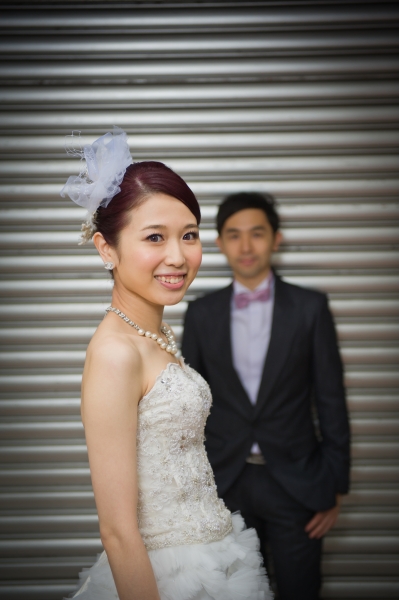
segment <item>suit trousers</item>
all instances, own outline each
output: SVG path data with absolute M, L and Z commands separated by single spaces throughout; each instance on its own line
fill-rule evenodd
M 266 567 L 270 566 L 267 549 L 270 550 L 279 600 L 318 600 L 321 583 L 321 562 L 322 540 L 310 539 L 304 530 L 305 526 L 315 513 L 299 503 L 283 489 L 271 475 L 266 465 L 246 464 L 245 468 L 229 490 L 224 494 L 223 499 L 231 512 L 240 511 L 248 527 L 254 527 L 258 534 Z

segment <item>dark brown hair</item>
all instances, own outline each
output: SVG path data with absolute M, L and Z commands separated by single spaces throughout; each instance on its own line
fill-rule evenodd
M 155 161 L 144 161 L 131 164 L 127 168 L 123 179 L 120 185 L 120 191 L 111 201 L 107 207 L 99 207 L 93 219 L 97 231 L 101 233 L 108 244 L 114 247 L 118 245 L 120 232 L 129 223 L 129 211 L 138 206 L 149 196 L 156 193 L 163 193 L 179 200 L 193 213 L 199 226 L 201 219 L 201 215 L 198 202 L 193 192 L 181 177 L 163 163 Z
M 274 197 L 270 194 L 266 193 L 248 192 L 240 192 L 226 197 L 219 207 L 216 222 L 218 233 L 220 234 L 227 219 L 236 213 L 242 210 L 253 208 L 261 209 L 265 214 L 275 234 L 280 226 L 279 216 L 276 210 L 276 205 Z

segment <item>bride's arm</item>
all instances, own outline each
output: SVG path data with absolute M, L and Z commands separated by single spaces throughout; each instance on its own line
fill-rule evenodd
M 159 594 L 151 564 L 138 528 L 137 517 L 137 500 L 138 496 L 136 458 L 137 407 L 142 394 L 142 363 L 139 355 L 130 345 L 118 339 L 111 338 L 98 344 L 93 340 L 88 351 L 85 368 L 82 398 L 82 418 L 84 423 L 92 481 L 99 518 L 101 539 L 108 557 L 120 600 L 159 600 Z

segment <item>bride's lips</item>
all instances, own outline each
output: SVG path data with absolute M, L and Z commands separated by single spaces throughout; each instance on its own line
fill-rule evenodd
M 172 274 L 167 274 L 155 275 L 155 279 L 163 286 L 168 289 L 177 290 L 184 286 L 186 274 L 184 273 L 174 273 Z

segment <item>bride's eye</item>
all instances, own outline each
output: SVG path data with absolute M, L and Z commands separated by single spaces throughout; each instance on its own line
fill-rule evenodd
M 152 234 L 145 238 L 151 242 L 159 242 L 163 239 L 161 234 Z
M 184 234 L 183 239 L 183 240 L 190 241 L 195 240 L 199 238 L 199 233 L 196 231 L 191 231 Z

